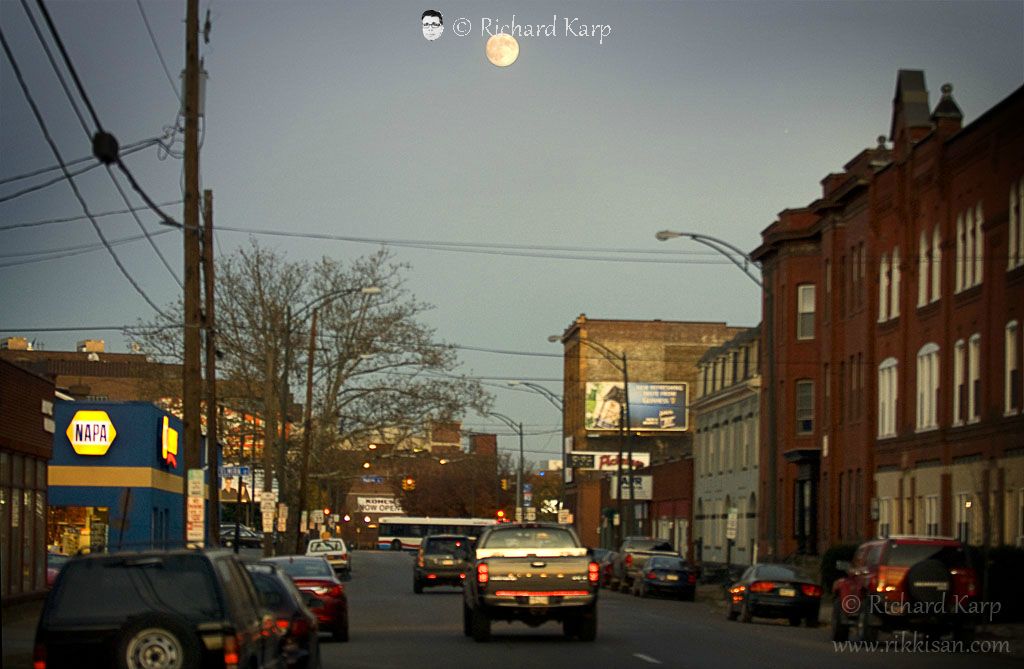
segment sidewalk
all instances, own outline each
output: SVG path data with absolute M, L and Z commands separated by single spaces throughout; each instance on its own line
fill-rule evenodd
M 2 640 L 2 668 L 7 669 L 32 669 L 32 652 L 36 626 L 44 600 L 38 599 L 12 605 L 3 609 Z

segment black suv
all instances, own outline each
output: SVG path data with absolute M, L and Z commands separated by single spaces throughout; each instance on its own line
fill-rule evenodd
M 413 588 L 415 593 L 422 593 L 424 587 L 447 585 L 461 587 L 467 575 L 472 569 L 472 540 L 466 535 L 440 534 L 425 537 L 418 552 L 413 577 Z
M 64 566 L 44 604 L 36 632 L 33 666 L 57 669 L 62 667 L 108 669 L 227 669 L 281 666 L 273 618 L 263 607 L 248 572 L 234 554 L 227 551 L 174 550 L 76 556 Z

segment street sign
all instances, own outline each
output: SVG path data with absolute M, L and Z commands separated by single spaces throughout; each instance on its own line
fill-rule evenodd
M 275 514 L 277 507 L 277 502 L 274 500 L 265 496 L 260 502 L 260 506 L 261 512 Z
M 273 532 L 274 526 L 274 514 L 271 510 L 271 512 L 263 512 L 262 517 L 262 527 L 264 533 L 268 533 Z
M 560 509 L 558 512 L 558 524 L 571 524 L 573 521 L 573 517 L 571 513 L 568 509 Z
M 248 477 L 251 473 L 251 468 L 247 466 L 223 466 L 219 468 L 219 473 L 221 478 L 231 478 Z
M 322 510 L 312 510 L 309 515 L 311 523 L 315 524 L 319 524 L 324 522 L 324 514 Z
M 523 500 L 524 506 L 531 507 L 532 505 L 532 492 L 526 491 L 523 494 Z
M 80 410 L 75 413 L 66 430 L 66 434 L 75 452 L 79 455 L 101 456 L 106 454 L 115 438 L 117 433 L 106 411 Z
M 535 521 L 537 517 L 537 511 L 535 507 L 528 507 L 526 510 L 526 514 L 527 521 Z
M 383 476 L 366 475 L 361 477 L 362 482 L 372 484 L 381 484 L 385 481 Z
M 203 471 L 200 469 L 190 469 L 188 472 L 188 485 L 187 490 L 189 496 L 193 496 L 203 498 L 204 478 Z
M 731 540 L 735 540 L 737 535 L 738 517 L 738 510 L 736 507 L 732 507 L 728 510 L 726 529 L 726 539 Z
M 188 496 L 187 500 L 186 539 L 187 542 L 203 542 L 205 531 L 204 524 L 204 505 L 201 497 Z

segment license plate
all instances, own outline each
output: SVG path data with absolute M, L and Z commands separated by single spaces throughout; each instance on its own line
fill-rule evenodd
M 545 596 L 529 596 L 529 605 L 547 605 L 549 597 Z
M 446 559 L 442 561 L 442 565 L 445 566 L 450 566 L 454 565 L 454 560 Z
M 778 592 L 780 596 L 787 597 L 795 597 L 796 593 L 795 589 L 789 588 L 780 588 Z
M 675 574 L 668 574 L 665 578 L 669 581 L 677 581 L 679 580 L 679 576 Z

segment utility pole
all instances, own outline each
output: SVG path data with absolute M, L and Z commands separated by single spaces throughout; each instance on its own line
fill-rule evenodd
M 182 404 L 184 432 L 183 521 L 183 541 L 188 545 L 188 471 L 200 468 L 201 428 L 200 424 L 202 383 L 200 359 L 200 276 L 199 178 L 198 120 L 199 108 L 198 0 L 186 0 L 185 126 L 184 193 L 183 231 L 184 255 L 184 351 Z
M 318 315 L 318 308 L 313 308 L 307 364 L 306 392 L 303 423 L 303 433 L 298 500 L 299 508 L 295 510 L 298 516 L 307 508 L 306 497 L 307 493 L 309 460 L 312 425 L 312 398 L 315 345 Z M 301 532 L 297 531 L 296 536 L 296 553 L 300 553 L 302 549 L 302 537 Z
M 218 441 L 218 415 L 216 389 L 216 335 L 214 306 L 215 300 L 213 226 L 213 198 L 211 190 L 204 190 L 203 264 L 203 273 L 205 293 L 205 307 L 204 311 L 206 374 L 206 411 L 207 421 L 206 460 L 209 473 L 208 490 L 207 545 L 215 546 L 219 544 L 219 523 L 220 505 L 219 500 Z

